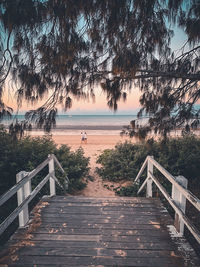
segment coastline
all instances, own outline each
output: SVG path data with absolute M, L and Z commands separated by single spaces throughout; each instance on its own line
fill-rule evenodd
M 80 132 L 79 135 L 54 135 L 53 133 L 52 138 L 58 146 L 59 145 L 65 144 L 70 146 L 73 149 L 77 149 L 78 147 L 82 147 L 87 154 L 91 146 L 94 150 L 96 146 L 96 151 L 99 151 L 99 149 L 103 149 L 112 148 L 119 142 L 123 142 L 128 141 L 135 142 L 135 140 L 128 137 L 122 137 L 118 134 L 113 135 L 115 134 L 105 135 L 100 133 L 97 135 L 91 135 L 87 132 L 87 144 L 81 144 L 81 141 Z
M 89 129 L 86 127 L 79 127 L 81 128 L 73 129 L 75 128 L 69 129 L 52 129 L 52 132 L 51 130 L 50 135 L 55 136 L 80 136 L 80 135 L 82 131 L 87 132 L 87 135 L 94 136 L 102 136 L 102 135 L 106 136 L 110 135 L 115 136 L 119 136 L 122 129 L 123 128 L 117 129 L 119 130 L 114 129 L 110 128 L 112 129 L 102 128 L 104 129 L 97 128 Z M 45 135 L 44 131 L 42 130 L 33 130 L 27 133 L 31 135 L 32 136 L 41 136 Z
M 126 125 L 95 125 L 82 124 L 80 125 L 58 125 L 54 128 L 52 129 L 53 131 L 64 130 L 83 130 L 81 129 L 90 130 L 121 130 L 124 126 L 128 126 Z M 37 129 L 33 127 L 33 130 L 37 131 Z

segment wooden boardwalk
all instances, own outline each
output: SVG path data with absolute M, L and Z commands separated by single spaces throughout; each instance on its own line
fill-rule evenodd
M 174 241 L 170 236 L 168 226 L 173 224 L 172 220 L 158 199 L 136 198 L 98 198 L 74 197 L 68 196 L 62 197 L 57 196 L 50 198 L 43 198 L 41 202 L 34 208 L 29 225 L 25 228 L 17 231 L 1 252 L 0 266 L 72 266 L 163 266 L 199 266 L 192 249 L 188 255 L 181 246 L 178 250 L 178 243 L 185 242 L 183 238 L 174 238 Z M 191 248 L 185 243 L 183 247 Z

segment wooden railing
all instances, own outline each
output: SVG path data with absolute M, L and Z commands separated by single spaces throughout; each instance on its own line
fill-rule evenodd
M 152 197 L 152 184 L 154 183 L 160 191 L 164 196 L 174 210 L 175 212 L 175 220 L 174 225 L 176 229 L 180 236 L 183 235 L 184 229 L 184 225 L 185 225 L 200 245 L 200 234 L 199 230 L 195 227 L 185 214 L 186 203 L 186 199 L 200 212 L 200 200 L 190 192 L 187 188 L 187 180 L 185 177 L 181 176 L 174 177 L 166 170 L 156 161 L 151 156 L 147 156 L 147 157 L 142 166 L 133 184 L 140 184 L 140 178 L 146 167 L 147 167 L 147 177 L 139 188 L 137 194 L 139 194 L 144 188 L 146 185 L 146 197 Z M 167 191 L 159 181 L 153 174 L 154 166 L 172 185 L 172 191 L 170 196 Z
M 37 168 L 30 172 L 20 171 L 16 176 L 16 183 L 13 187 L 0 197 L 0 207 L 17 192 L 17 196 L 18 206 L 0 225 L 0 236 L 4 232 L 9 225 L 13 222 L 15 218 L 19 215 L 19 227 L 25 226 L 29 220 L 28 204 L 48 181 L 50 182 L 50 196 L 56 195 L 56 190 L 55 181 L 64 191 L 67 189 L 69 180 L 66 174 L 61 165 L 55 156 L 55 155 L 51 154 L 44 162 L 37 166 Z M 45 178 L 35 187 L 33 191 L 31 189 L 31 182 L 32 178 L 40 172 L 48 163 L 49 167 L 49 172 Z M 55 175 L 55 171 L 54 162 L 57 164 L 60 169 L 65 175 L 65 186 L 61 185 Z

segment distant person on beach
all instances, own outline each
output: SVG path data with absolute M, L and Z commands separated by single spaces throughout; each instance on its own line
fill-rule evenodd
M 84 141 L 86 145 L 87 143 L 87 133 L 85 131 L 84 136 Z
M 85 140 L 85 135 L 82 131 L 81 133 L 81 142 L 82 144 Z

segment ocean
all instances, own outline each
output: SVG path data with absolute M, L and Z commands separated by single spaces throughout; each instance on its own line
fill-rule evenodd
M 52 130 L 52 134 L 61 135 L 65 134 L 70 135 L 79 135 L 81 131 L 87 131 L 88 134 L 95 135 L 112 135 L 119 134 L 123 127 L 129 125 L 131 120 L 137 119 L 137 115 L 114 115 L 58 115 L 56 121 L 56 128 Z M 40 129 L 34 129 L 30 134 L 44 135 L 43 131 Z M 13 118 L 10 120 L 4 120 L 2 123 L 7 127 L 12 122 Z M 17 115 L 17 119 L 20 121 L 24 120 L 24 115 Z
M 124 126 L 129 126 L 131 120 L 137 119 L 137 115 L 120 115 L 114 114 L 116 115 L 58 115 L 56 121 L 56 128 L 51 131 L 51 135 L 80 135 L 81 131 L 86 131 L 88 135 L 119 135 L 122 130 Z M 45 134 L 42 129 L 37 129 L 33 128 L 32 132 L 28 132 L 29 135 L 37 135 L 41 136 Z M 0 123 L 4 124 L 7 129 L 9 125 L 12 122 L 13 118 L 4 120 Z M 146 116 L 139 120 L 139 124 L 145 124 L 148 118 Z M 172 135 L 181 136 L 181 129 L 178 129 L 174 132 L 176 133 L 172 132 Z M 20 121 L 24 120 L 24 115 L 17 115 L 17 119 Z M 194 133 L 198 135 L 200 134 L 199 130 Z

